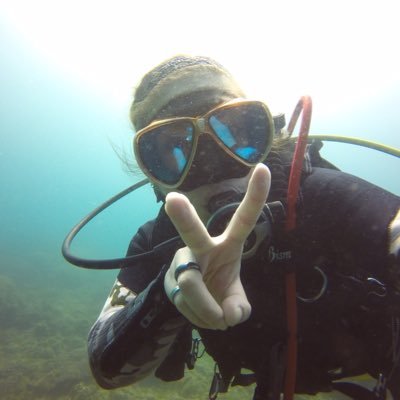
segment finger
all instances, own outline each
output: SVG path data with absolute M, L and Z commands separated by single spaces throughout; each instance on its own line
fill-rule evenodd
M 269 169 L 263 164 L 258 164 L 255 168 L 249 182 L 246 194 L 240 205 L 233 216 L 225 232 L 230 239 L 243 243 L 254 227 L 264 207 L 270 188 L 271 178 Z
M 174 192 L 169 192 L 166 197 L 166 202 L 165 209 L 167 214 L 170 218 L 182 239 L 191 250 L 197 253 L 204 253 L 211 245 L 211 239 L 204 225 L 200 219 L 195 209 L 185 195 Z
M 187 273 L 183 274 L 178 277 L 178 284 L 181 290 L 181 293 L 188 310 L 207 326 L 213 329 L 226 329 L 227 325 L 226 325 L 222 309 L 208 290 L 204 283 L 201 275 L 195 271 L 187 271 Z
M 171 301 L 171 294 L 174 289 L 178 284 L 176 277 L 175 278 L 177 268 L 188 260 L 194 262 L 195 258 L 189 247 L 185 247 L 177 250 L 173 259 L 170 266 L 167 271 L 164 278 L 164 285 L 165 291 L 167 295 Z M 185 271 L 180 274 L 181 275 L 184 273 L 196 273 L 201 276 L 199 272 L 192 270 L 188 270 L 190 271 Z
M 209 326 L 203 321 L 199 319 L 186 303 L 182 295 L 180 294 L 176 296 L 175 303 L 174 303 L 179 312 L 188 320 L 195 326 L 200 328 L 209 329 Z
M 196 273 L 197 271 L 193 268 L 191 268 L 189 264 L 193 264 L 196 268 L 200 268 L 200 271 L 202 271 L 202 266 L 198 263 L 196 258 L 194 254 L 191 249 L 187 246 L 184 247 L 177 250 L 172 261 L 170 265 L 169 271 L 171 272 L 171 276 L 176 284 L 177 278 L 176 280 L 177 269 L 181 269 L 178 272 L 178 276 L 182 274 L 187 272 Z
M 210 328 L 207 324 L 196 316 L 196 315 L 189 307 L 186 303 L 182 294 L 181 293 L 180 288 L 171 276 L 172 276 L 172 272 L 167 271 L 166 278 L 164 282 L 164 286 L 168 299 L 173 303 L 180 313 L 192 323 L 197 326 L 203 328 Z
M 240 282 L 240 280 L 238 280 L 229 288 L 232 293 L 225 298 L 222 303 L 222 307 L 226 324 L 230 327 L 232 327 L 247 320 L 250 316 L 251 312 L 251 306 L 244 291 L 243 287 Z
M 203 320 L 197 316 L 195 312 L 190 308 L 186 301 L 186 298 L 180 292 L 175 299 L 175 305 L 179 312 L 194 325 L 200 328 L 217 330 L 215 329 L 224 330 L 228 327 L 227 326 L 222 317 L 216 325 L 212 320 Z
M 217 325 L 217 327 L 226 328 L 222 315 L 221 308 L 211 296 L 212 305 L 209 304 L 210 300 L 210 295 L 204 283 L 201 270 L 191 269 L 185 269 L 176 275 L 177 270 L 183 265 L 187 265 L 187 260 L 189 260 L 201 269 L 200 265 L 196 263 L 194 255 L 188 246 L 177 250 L 170 267 L 167 271 L 164 280 L 164 285 L 165 291 L 168 297 L 175 305 L 180 304 L 181 306 L 177 308 L 189 319 L 194 323 L 194 316 L 196 316 L 197 323 L 202 320 L 202 326 Z M 188 304 L 182 302 L 182 297 L 189 299 Z M 208 302 L 208 306 L 202 304 Z M 177 298 L 181 299 L 178 304 Z M 176 288 L 180 289 L 176 293 Z M 212 311 L 207 313 L 207 309 Z M 202 315 L 206 317 L 202 319 Z M 198 286 L 201 289 L 197 290 Z M 198 314 L 198 309 L 201 310 Z M 202 291 L 205 293 L 198 293 Z
M 165 292 L 170 300 L 181 313 L 185 317 L 194 324 L 199 327 L 210 329 L 226 329 L 227 327 L 223 315 L 221 307 L 215 301 L 205 286 L 200 272 L 193 270 L 186 271 L 178 276 L 178 281 L 175 280 L 174 275 L 175 268 L 170 267 L 167 272 L 164 281 Z M 188 248 L 180 249 L 184 252 Z

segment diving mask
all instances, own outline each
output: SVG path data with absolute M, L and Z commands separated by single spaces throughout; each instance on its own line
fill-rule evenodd
M 225 174 L 235 165 L 243 167 L 239 175 L 244 175 L 249 168 L 264 160 L 271 147 L 274 134 L 274 123 L 270 112 L 265 104 L 259 101 L 236 99 L 216 107 L 203 116 L 194 118 L 190 117 L 172 118 L 154 122 L 137 132 L 134 139 L 134 149 L 137 161 L 144 173 L 155 183 L 170 189 L 182 188 L 182 185 L 194 165 L 198 169 L 203 168 L 203 164 L 214 163 L 221 159 L 221 154 L 215 158 L 215 146 L 204 145 L 212 141 L 217 144 L 225 159 L 234 160 L 235 164 L 227 162 L 221 167 L 226 168 Z M 202 141 L 203 156 L 199 159 L 203 162 L 197 162 L 200 137 Z M 204 149 L 209 149 L 210 154 L 204 155 Z M 203 135 L 207 137 L 203 141 Z M 188 190 L 187 186 L 182 190 Z

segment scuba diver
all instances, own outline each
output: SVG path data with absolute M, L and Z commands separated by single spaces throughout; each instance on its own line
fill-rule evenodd
M 186 368 L 193 368 L 197 338 L 192 339 L 192 330 L 197 331 L 208 354 L 215 360 L 216 368 L 209 398 L 214 399 L 231 386 L 255 384 L 253 400 L 293 398 L 294 393 L 313 394 L 337 390 L 357 399 L 385 399 L 389 390 L 394 399 L 400 399 L 400 198 L 384 189 L 339 170 L 319 155 L 321 141 L 315 140 L 308 144 L 290 140 L 288 132 L 293 129 L 292 120 L 287 129 L 282 115 L 272 116 L 264 102 L 248 99 L 229 72 L 221 65 L 209 57 L 179 55 L 165 61 L 147 73 L 136 88 L 130 114 L 135 133 L 133 144 L 137 163 L 152 185 L 161 207 L 157 217 L 140 227 L 129 245 L 126 256 L 136 260 L 131 265 L 120 263 L 121 269 L 102 310 L 88 337 L 89 360 L 93 376 L 102 388 L 111 389 L 133 384 L 152 373 L 163 381 L 180 380 Z M 363 374 L 370 374 L 377 382 L 372 390 L 342 379 Z

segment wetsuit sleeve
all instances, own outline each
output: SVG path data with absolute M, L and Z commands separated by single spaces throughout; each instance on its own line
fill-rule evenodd
M 100 386 L 106 389 L 116 388 L 134 383 L 155 371 L 157 376 L 157 369 L 168 356 L 172 346 L 177 339 L 180 333 L 187 325 L 186 321 L 169 301 L 164 292 L 163 281 L 167 266 L 164 266 L 155 278 L 149 281 L 143 289 L 137 293 L 117 279 L 99 317 L 91 329 L 88 338 L 88 348 L 90 365 L 93 375 Z M 140 248 L 140 242 L 145 243 L 145 235 L 141 232 L 137 235 L 136 250 Z M 144 279 L 142 275 L 140 285 L 144 285 Z M 176 380 L 182 376 L 175 376 Z
M 302 187 L 302 204 L 299 216 L 299 235 L 303 254 L 326 254 L 335 260 L 337 265 L 341 265 L 350 270 L 361 269 L 368 274 L 389 283 L 395 284 L 393 273 L 390 273 L 390 253 L 394 254 L 399 251 L 399 215 L 400 201 L 399 197 L 357 177 L 338 171 L 319 168 L 314 168 L 313 172 L 304 180 Z

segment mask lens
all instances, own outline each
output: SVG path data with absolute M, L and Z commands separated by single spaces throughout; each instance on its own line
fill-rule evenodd
M 227 107 L 213 112 L 208 121 L 217 136 L 224 145 L 233 153 L 248 163 L 255 164 L 261 161 L 266 154 L 271 143 L 273 135 L 273 127 L 271 123 L 271 119 L 268 112 L 261 103 L 246 103 Z
M 189 121 L 174 121 L 154 128 L 144 133 L 138 140 L 137 147 L 141 161 L 150 174 L 157 179 L 162 182 L 169 185 L 174 185 L 180 180 L 189 160 L 193 148 L 194 138 L 194 129 L 193 124 Z

